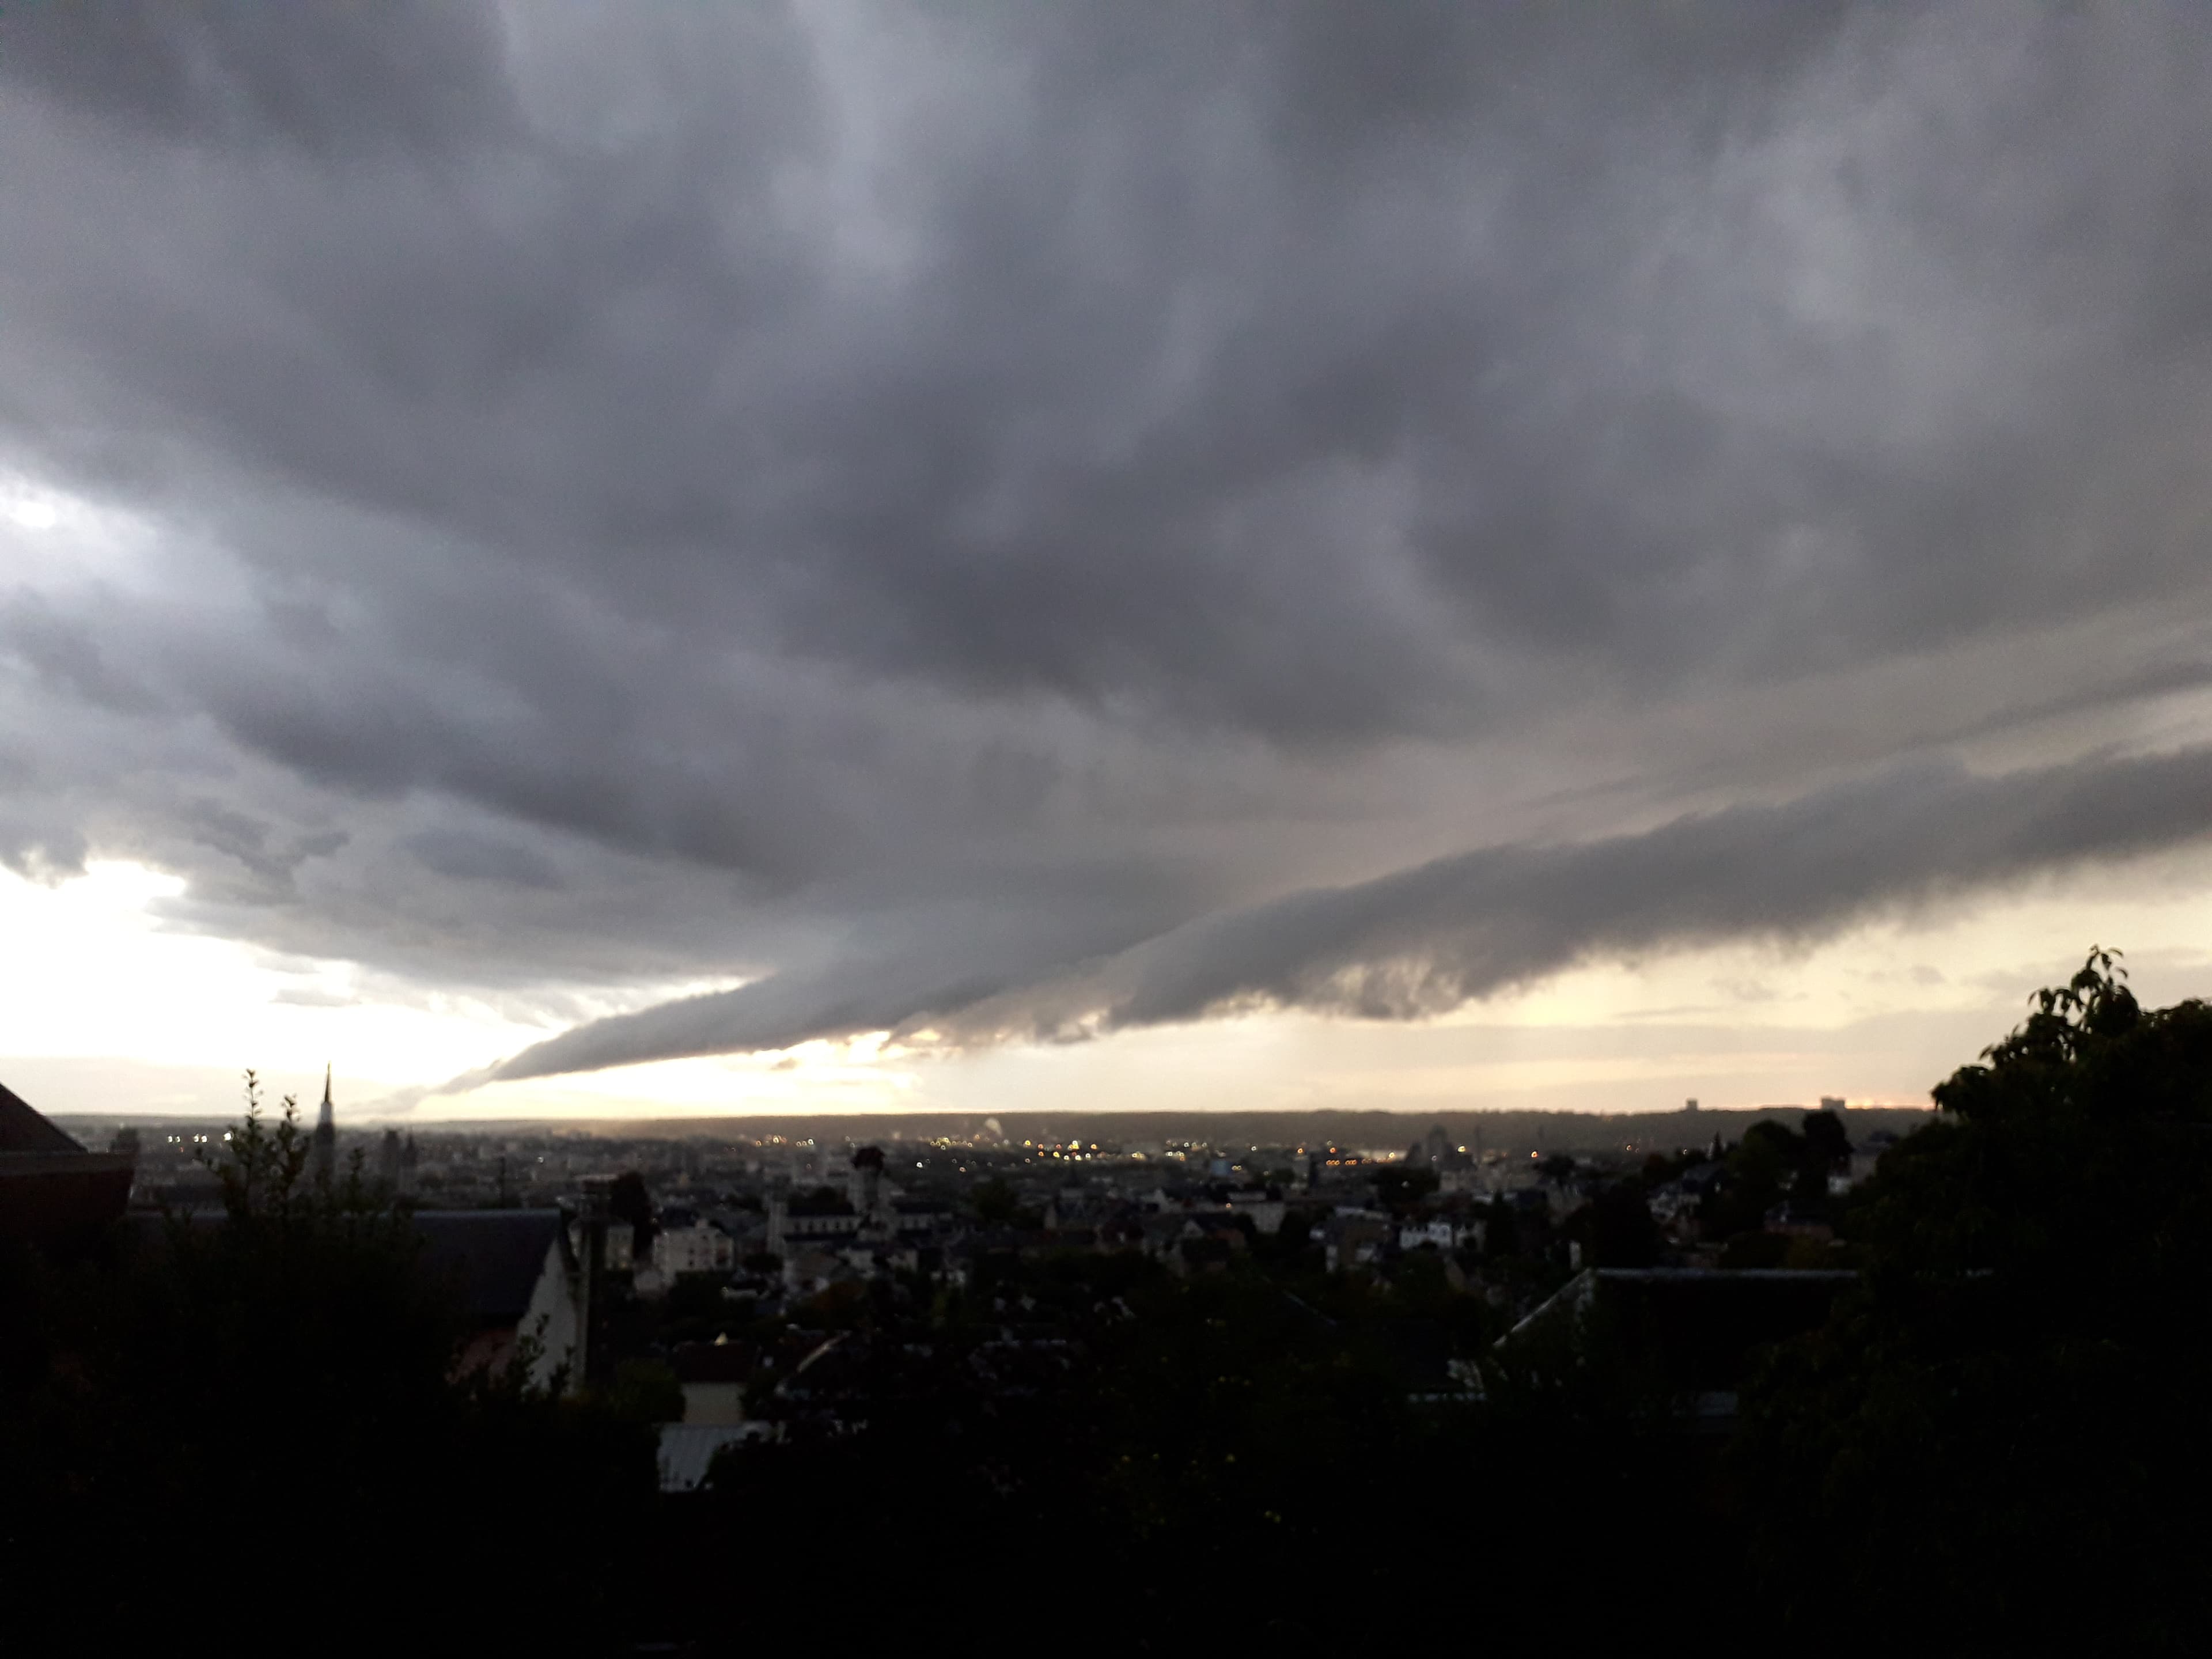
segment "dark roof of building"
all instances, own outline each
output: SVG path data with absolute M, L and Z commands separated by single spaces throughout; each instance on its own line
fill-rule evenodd
M 432 1268 L 456 1273 L 471 1312 L 484 1323 L 513 1323 L 523 1316 L 550 1251 L 565 1242 L 566 1217 L 557 1209 L 510 1210 L 421 1211 L 412 1219 L 425 1244 L 425 1261 Z
M 0 1152 L 37 1153 L 82 1153 L 87 1150 L 7 1088 L 0 1085 Z

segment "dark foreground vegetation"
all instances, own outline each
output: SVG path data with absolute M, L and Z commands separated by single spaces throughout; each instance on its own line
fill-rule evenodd
M 0 1568 L 22 1650 L 104 1650 L 134 1638 L 219 1647 L 623 1652 L 663 1642 L 707 1653 L 789 1641 L 832 1651 L 918 1644 L 982 1652 L 1413 1650 L 1436 1641 L 1590 1650 L 1618 1642 L 1736 1651 L 1972 1650 L 2075 1638 L 2121 1651 L 2201 1651 L 2212 1632 L 2203 1549 L 2211 1536 L 2212 1007 L 2142 1010 L 2101 954 L 2016 1032 L 1936 1090 L 1942 1112 L 1832 1209 L 1857 1277 L 1816 1330 L 1762 1352 L 1722 1433 L 1599 1317 L 1504 1343 L 1505 1315 L 1428 1255 L 1384 1275 L 1322 1273 L 1319 1246 L 1291 1226 L 1213 1271 L 1175 1277 L 1140 1256 L 1007 1257 L 957 1290 L 924 1281 L 871 1287 L 820 1309 L 816 1363 L 747 1401 L 785 1437 L 723 1454 L 705 1490 L 663 1497 L 654 1484 L 653 1377 L 634 1369 L 554 1399 L 503 1371 L 454 1380 L 459 1307 L 416 1258 L 408 1226 L 356 1187 L 307 1187 L 286 1125 L 241 1137 L 220 1224 L 128 1230 L 71 1255 L 16 1248 L 0 1268 Z M 1634 1260 L 1650 1218 L 1625 1201 L 1588 1222 L 1595 1259 Z M 1829 1155 L 1813 1139 L 1765 1138 L 1782 1194 Z
M 370 1199 L 356 1178 L 319 1188 L 305 1178 L 306 1139 L 290 1116 L 273 1128 L 251 1113 L 225 1171 L 225 1212 L 218 1224 L 123 1224 L 94 1247 L 56 1254 L 16 1245 L 0 1255 L 0 1559 L 9 1651 L 111 1653 L 149 1640 L 202 1651 L 330 1651 L 415 1639 L 497 1651 L 589 1644 L 624 1627 L 634 1578 L 628 1547 L 653 1524 L 653 1455 L 649 1432 L 600 1408 L 534 1395 L 514 1372 L 451 1376 L 462 1314 L 453 1288 L 422 1271 L 406 1218 Z

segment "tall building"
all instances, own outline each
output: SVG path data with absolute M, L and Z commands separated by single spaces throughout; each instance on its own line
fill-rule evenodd
M 316 1184 L 326 1186 L 334 1182 L 336 1171 L 334 1109 L 332 1101 L 331 1068 L 326 1065 L 325 1086 L 320 1106 L 318 1121 L 311 1139 L 310 1175 Z
M 852 1186 L 853 1206 L 860 1214 L 863 1230 L 887 1231 L 887 1212 L 883 1192 L 884 1155 L 879 1148 L 871 1146 L 857 1150 L 851 1160 L 856 1178 Z

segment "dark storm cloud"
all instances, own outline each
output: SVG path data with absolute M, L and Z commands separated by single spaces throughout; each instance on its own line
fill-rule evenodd
M 274 10 L 241 0 L 213 0 L 206 4 L 123 6 L 27 8 L 9 21 L 8 71 L 155 138 L 245 147 L 276 142 L 333 156 L 386 145 L 447 145 L 497 125 L 506 109 L 498 32 L 491 12 L 476 6 L 400 0 L 373 9 L 325 4 Z
M 617 137 L 550 108 L 536 125 L 411 126 L 434 155 L 274 154 L 202 122 L 170 149 L 119 121 L 113 86 L 49 123 L 73 147 L 115 149 L 110 225 L 72 233 L 104 273 L 31 313 L 236 456 L 349 499 L 514 546 L 606 605 L 986 689 L 1126 697 L 1286 736 L 1464 724 L 1500 694 L 1468 647 L 1495 642 L 1663 672 L 1723 629 L 1755 651 L 1756 611 L 1824 619 L 1822 651 L 1861 649 L 2051 597 L 2039 483 L 2051 445 L 2099 441 L 2073 417 L 1973 406 L 2006 394 L 2002 363 L 1965 361 L 1930 388 L 1921 351 L 2069 357 L 2125 319 L 2094 307 L 2183 301 L 2206 265 L 2199 240 L 2156 249 L 2204 128 L 2194 84 L 2136 84 L 2158 41 L 2116 21 L 2108 42 L 2021 21 L 2033 52 L 2008 76 L 1976 64 L 1977 30 L 1930 28 L 1918 79 L 1832 88 L 1834 31 L 1724 8 L 1669 27 L 1308 12 L 1134 11 L 1053 28 L 947 12 L 921 34 L 914 75 L 976 102 L 915 116 L 910 157 L 854 157 L 884 94 L 765 10 L 726 27 L 658 15 L 683 40 L 593 43 L 646 61 Z M 276 52 L 262 21 L 222 106 L 288 106 L 356 62 L 313 37 Z M 1883 454 L 1880 426 L 1927 419 L 1929 396 L 1957 403 L 1953 458 Z M 1960 116 L 1978 170 L 1949 189 L 1915 181 Z M 1936 544 L 1970 556 L 1972 580 L 1925 558 Z M 367 61 L 366 107 L 393 69 Z M 871 191 L 839 183 L 873 159 Z
M 2212 837 L 2212 749 L 2154 757 L 2100 761 L 1985 779 L 1925 766 L 1823 792 L 1778 806 L 1741 806 L 1589 844 L 1487 848 L 1350 887 L 1315 890 L 1188 924 L 1064 980 L 993 1000 L 945 964 L 862 967 L 830 984 L 769 981 L 589 1024 L 532 1048 L 475 1083 L 541 1076 L 667 1056 L 783 1048 L 810 1038 L 926 1028 L 969 1042 L 1078 1036 L 1252 1008 L 1297 1008 L 1386 1020 L 1437 1013 L 1606 951 L 1636 952 L 1735 938 L 1798 937 L 1836 927 L 1875 907 L 1898 908 L 2092 860 L 2125 858 Z
M 464 881 L 488 880 L 548 889 L 558 884 L 559 877 L 550 860 L 530 848 L 476 836 L 451 827 L 441 826 L 417 832 L 407 843 L 408 848 L 428 870 Z
M 108 515 L 0 531 L 45 562 L 0 599 L 0 856 L 48 870 L 103 852 L 148 858 L 191 879 L 174 920 L 434 983 L 757 981 L 587 1038 L 641 1056 L 782 1040 L 1020 996 L 1082 963 L 1254 925 L 1272 897 L 1431 863 L 1444 848 L 1603 837 L 1696 805 L 1814 790 L 1854 769 L 2106 712 L 2203 684 L 2202 457 L 2212 432 L 2211 27 L 2193 7 L 1237 5 L 501 8 L 47 6 L 0 17 L 0 465 Z M 1296 943 L 1228 978 L 1256 995 L 1309 1000 Z M 1898 848 L 1841 905 L 1936 878 Z M 1566 892 L 1544 889 L 1559 948 L 1599 948 Z

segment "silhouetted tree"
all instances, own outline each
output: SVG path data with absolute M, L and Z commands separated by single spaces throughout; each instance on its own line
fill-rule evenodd
M 1584 1232 L 1593 1266 L 1612 1267 L 1642 1267 L 1658 1261 L 1662 1243 L 1660 1231 L 1651 1214 L 1640 1183 L 1625 1180 L 1611 1182 L 1599 1191 L 1588 1208 Z
M 2154 1012 L 2139 1007 L 2112 951 L 2095 951 L 2068 985 L 2040 993 L 2027 1023 L 1935 1090 L 1940 1118 L 1893 1147 L 1843 1219 L 1869 1264 L 1866 1286 L 1818 1336 L 1785 1352 L 1752 1399 L 1752 1426 L 1738 1464 L 1765 1510 L 1759 1535 L 1778 1541 L 1766 1571 L 1787 1596 L 1791 1563 L 1811 1553 L 1828 1565 L 1834 1583 L 1790 1607 L 1799 1631 L 1832 1632 L 1841 1612 L 1954 1651 L 2090 1636 L 2103 1648 L 2201 1651 L 2212 1631 L 2200 1546 L 2212 1533 L 2212 1436 L 2202 1403 L 2212 1392 L 2212 1350 L 2200 1311 L 2212 1302 L 2212 1009 L 2195 1000 Z
M 656 1231 L 651 1200 L 641 1175 L 635 1170 L 622 1172 L 610 1184 L 608 1191 L 608 1213 L 616 1220 L 628 1224 L 633 1230 L 633 1249 L 641 1261 L 646 1257 Z
M 1397 1164 L 1385 1164 L 1376 1171 L 1375 1181 L 1377 1200 L 1386 1208 L 1396 1212 L 1409 1209 L 1438 1188 L 1438 1175 L 1429 1168 Z
M 1016 1219 L 1020 1209 L 1018 1194 L 1012 1185 L 1002 1177 L 995 1176 L 975 1185 L 969 1195 L 969 1202 L 978 1219 L 988 1224 L 998 1225 L 1012 1224 Z
M 231 1562 L 263 1629 L 317 1632 L 314 1641 L 389 1648 L 412 1641 L 433 1612 L 443 1638 L 476 1644 L 604 1644 L 623 1628 L 624 1547 L 655 1491 L 651 1437 L 592 1407 L 533 1395 L 519 1373 L 456 1378 L 453 1360 L 467 1329 L 454 1289 L 424 1269 L 412 1223 L 354 1168 L 342 1182 L 313 1182 L 295 1102 L 272 1121 L 249 1073 L 246 1110 L 217 1161 L 223 1213 L 122 1224 L 97 1256 L 58 1265 L 23 1249 L 0 1252 L 0 1489 L 5 1494 L 10 1638 L 25 1650 L 111 1651 L 173 1637 L 178 1607 L 173 1578 L 153 1567 L 187 1541 L 241 1549 L 282 1539 L 288 1554 L 282 1571 L 253 1572 L 245 1557 Z M 385 1560 L 406 1540 L 404 1595 L 359 1595 L 359 1564 Z M 507 1591 L 557 1558 L 577 1582 L 542 1601 Z
M 1832 1111 L 1823 1110 L 1806 1114 L 1801 1127 L 1806 1160 L 1825 1171 L 1847 1164 L 1852 1151 L 1842 1122 Z

